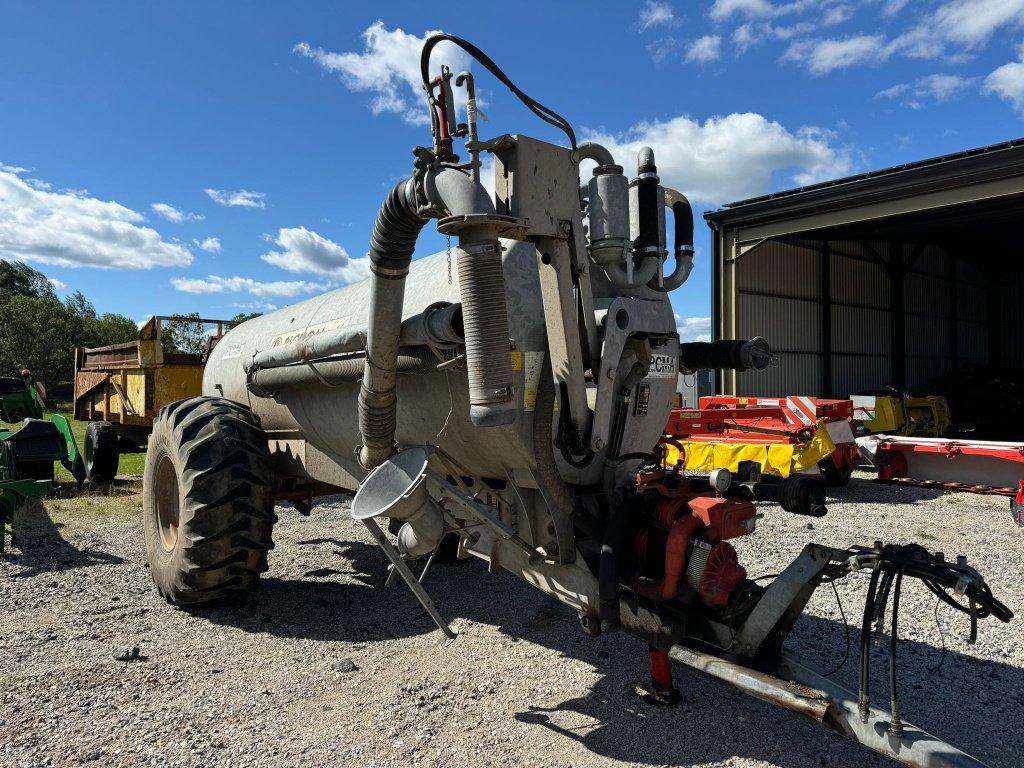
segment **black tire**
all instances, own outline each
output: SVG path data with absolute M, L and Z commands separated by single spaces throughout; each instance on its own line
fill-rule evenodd
M 112 424 L 100 421 L 88 423 L 84 444 L 84 454 L 87 478 L 93 482 L 102 483 L 111 483 L 116 478 L 119 462 L 119 437 L 114 430 Z
M 826 485 L 830 487 L 841 487 L 849 485 L 852 475 L 852 467 L 846 464 L 841 467 L 836 467 L 831 457 L 829 457 L 819 462 L 819 466 L 823 472 Z
M 273 548 L 272 529 L 278 517 L 274 514 L 275 480 L 266 438 L 248 408 L 221 398 L 199 397 L 176 402 L 164 408 L 155 419 L 146 456 L 143 501 L 145 535 L 150 571 L 159 593 L 172 605 L 196 605 L 239 595 L 257 586 L 260 575 L 268 569 L 267 554 Z

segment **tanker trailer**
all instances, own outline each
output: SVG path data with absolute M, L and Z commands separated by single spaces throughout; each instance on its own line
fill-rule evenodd
M 655 703 L 672 703 L 671 659 L 810 717 L 881 752 L 913 765 L 978 764 L 962 753 L 900 720 L 895 695 L 891 714 L 871 705 L 867 653 L 862 651 L 860 692 L 853 694 L 783 654 L 782 644 L 816 586 L 860 570 L 872 573 L 862 637 L 893 598 L 893 617 L 903 576 L 918 578 L 974 620 L 993 614 L 1005 621 L 1012 617 L 966 560 L 950 563 L 915 545 L 854 546 L 841 551 L 809 543 L 792 565 L 767 585 L 749 580 L 729 540 L 755 531 L 758 499 L 778 499 L 785 511 L 822 515 L 820 488 L 799 477 L 777 485 L 758 479 L 755 469 L 695 479 L 659 460 L 679 370 L 698 352 L 703 365 L 762 369 L 773 356 L 762 338 L 682 352 L 668 294 L 687 280 L 693 261 L 693 218 L 686 196 L 660 184 L 654 150 L 643 148 L 628 176 L 606 147 L 578 142 L 568 121 L 523 93 L 486 55 L 464 40 L 441 33 L 426 40 L 420 64 L 432 127 L 431 145 L 414 148 L 412 170 L 384 199 L 372 233 L 369 279 L 245 322 L 223 338 L 204 369 L 203 396 L 167 405 L 155 420 L 145 468 L 144 521 L 150 568 L 159 593 L 172 603 L 191 606 L 243 593 L 256 585 L 271 549 L 276 499 L 292 499 L 301 512 L 316 493 L 340 489 L 356 492 L 351 508 L 444 633 L 453 634 L 410 568 L 411 561 L 435 555 L 445 537 L 457 537 L 458 552 L 517 575 L 577 612 L 585 633 L 626 631 L 650 646 Z M 462 47 L 541 119 L 564 132 L 566 147 L 520 135 L 478 138 L 473 74 L 429 71 L 430 51 L 443 39 Z M 417 235 L 430 223 L 451 240 L 449 250 L 412 262 Z M 494 190 L 480 184 L 483 153 L 494 156 Z M 455 88 L 465 88 L 467 122 L 456 120 Z M 580 163 L 597 163 L 588 178 L 580 180 Z M 666 217 L 673 221 L 673 246 L 666 243 Z M 464 140 L 465 160 L 455 155 L 455 139 Z M 386 517 L 396 542 L 377 523 Z

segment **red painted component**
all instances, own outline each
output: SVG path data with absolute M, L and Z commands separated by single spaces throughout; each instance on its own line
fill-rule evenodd
M 953 459 L 963 456 L 983 456 L 1020 463 L 1024 463 L 1024 445 L 1017 443 L 959 440 L 949 440 L 930 438 L 919 438 L 895 436 L 882 436 L 878 443 L 878 450 L 890 451 L 894 453 L 937 453 Z
M 650 650 L 650 667 L 652 686 L 655 692 L 667 692 L 672 690 L 673 686 L 671 660 L 667 653 L 652 647 Z
M 749 534 L 746 521 L 754 519 L 757 513 L 754 504 L 748 501 L 714 496 L 695 496 L 689 500 L 690 508 L 706 527 L 705 536 L 709 541 L 719 541 Z
M 737 553 L 734 548 L 726 542 L 721 542 L 714 545 L 709 553 L 707 565 L 698 590 L 705 605 L 715 609 L 724 609 L 728 604 L 731 595 L 741 581 L 746 578 L 746 570 L 739 565 Z
M 700 519 L 687 513 L 676 520 L 669 531 L 665 548 L 664 569 L 663 577 L 660 581 L 652 582 L 637 581 L 633 586 L 638 593 L 653 600 L 663 601 L 675 598 L 679 591 L 685 574 L 691 540 L 703 526 Z M 639 548 L 641 535 L 645 529 L 642 529 L 634 544 L 634 551 Z M 650 540 L 648 532 L 647 539 L 643 546 L 646 556 Z
M 649 528 L 645 527 L 639 530 L 634 541 L 633 552 L 633 558 L 638 567 L 646 563 L 650 533 Z
M 655 507 L 655 517 L 657 521 L 667 529 L 671 527 L 679 516 L 680 512 L 686 508 L 686 504 L 681 498 L 668 498 L 658 501 Z
M 668 436 L 684 438 L 700 434 L 715 434 L 727 432 L 736 420 L 756 420 L 762 426 L 784 431 L 787 426 L 784 411 L 780 408 L 714 408 L 701 410 L 681 409 L 673 409 L 665 431 Z
M 902 454 L 896 451 L 884 451 L 884 463 L 879 471 L 879 479 L 886 480 L 890 480 L 907 477 L 908 469 L 907 460 Z
M 786 408 L 788 398 L 708 396 L 700 398 L 699 405 L 701 409 L 720 408 L 760 408 L 771 407 Z M 852 418 L 854 410 L 852 400 L 846 399 L 831 399 L 811 398 L 816 406 L 816 417 L 828 420 L 836 420 Z
M 438 75 L 431 83 L 431 94 L 436 87 L 438 92 L 435 106 L 438 116 L 439 126 L 439 135 L 442 140 L 451 138 L 448 128 L 448 112 L 449 106 L 446 102 L 442 76 Z

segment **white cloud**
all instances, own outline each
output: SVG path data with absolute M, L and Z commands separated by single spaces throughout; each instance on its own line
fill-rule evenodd
M 230 190 L 219 190 L 207 188 L 203 190 L 212 200 L 220 205 L 228 207 L 249 207 L 262 209 L 266 207 L 265 199 L 266 193 L 243 190 L 232 191 Z
M 711 317 L 683 317 L 676 313 L 675 318 L 681 342 L 710 342 L 712 337 L 711 330 Z
M 1024 0 L 951 0 L 939 8 L 935 13 L 930 25 L 937 29 L 944 37 L 950 41 L 972 47 L 982 44 L 988 40 L 996 30 L 1005 25 L 1018 27 L 1024 24 Z
M 48 278 L 48 281 L 51 285 L 56 291 L 62 291 L 66 290 L 67 286 L 64 282 L 58 279 L 54 278 Z
M 5 165 L 0 171 L 0 258 L 74 267 L 145 269 L 160 266 L 187 266 L 193 258 L 184 246 L 164 241 L 155 229 L 139 225 L 146 219 L 142 214 L 116 202 L 99 200 L 79 191 L 50 191 L 50 185 L 20 178 L 21 170 Z
M 185 212 L 167 203 L 157 203 L 150 205 L 153 212 L 171 222 L 178 223 L 197 221 L 203 220 L 204 216 L 198 214 Z
M 884 4 L 882 11 L 883 16 L 890 17 L 896 16 L 908 4 L 909 0 L 887 0 Z
M 1002 65 L 987 76 L 984 82 L 984 89 L 986 93 L 994 94 L 1012 103 L 1016 110 L 1024 115 L 1024 43 L 1018 49 L 1019 60 Z
M 712 20 L 723 21 L 734 15 L 753 17 L 770 17 L 776 15 L 776 10 L 769 0 L 715 0 L 709 13 Z
M 655 26 L 673 26 L 676 22 L 672 8 L 667 2 L 657 2 L 653 0 L 646 0 L 645 4 L 640 13 L 640 26 L 641 30 L 646 30 Z
M 193 239 L 193 243 L 202 250 L 212 253 L 220 253 L 222 250 L 222 245 L 220 239 L 216 237 L 208 237 L 202 240 Z
M 628 174 L 634 166 L 636 154 L 642 146 L 654 147 L 658 170 L 664 184 L 684 192 L 691 200 L 715 205 L 767 193 L 776 188 L 777 183 L 803 185 L 847 175 L 852 170 L 852 160 L 847 150 L 833 146 L 831 134 L 817 128 L 805 127 L 793 132 L 757 113 L 736 113 L 721 117 L 711 118 L 701 123 L 683 115 L 663 122 L 640 123 L 623 134 L 611 135 L 585 130 L 585 139 L 599 142 L 609 148 Z
M 392 113 L 399 115 L 408 123 L 416 125 L 428 125 L 430 121 L 420 68 L 420 56 L 423 43 L 435 31 L 428 31 L 421 37 L 409 34 L 398 28 L 388 31 L 382 21 L 377 21 L 363 32 L 364 49 L 362 53 L 351 52 L 337 53 L 314 47 L 306 42 L 299 42 L 292 51 L 314 61 L 326 72 L 338 74 L 346 87 L 353 92 L 366 92 L 374 94 L 370 105 L 374 114 Z M 460 49 L 446 41 L 435 46 L 431 53 L 430 73 L 436 74 L 442 62 L 447 64 L 454 73 L 469 67 L 469 57 Z M 457 104 L 461 104 L 462 89 L 455 89 Z
M 908 29 L 891 37 L 873 32 L 851 35 L 841 39 L 808 38 L 795 41 L 784 54 L 783 59 L 800 63 L 814 74 L 826 74 L 834 70 L 864 64 L 879 64 L 896 55 L 922 59 L 941 59 L 946 63 L 963 60 L 972 50 L 984 46 L 999 29 L 1024 27 L 1024 0 L 947 0 L 935 8 L 915 13 L 915 23 Z M 848 9 L 841 11 L 837 7 L 828 10 L 821 22 L 826 22 L 830 19 L 844 21 L 850 17 Z M 906 4 L 898 1 L 895 8 L 888 6 L 882 12 L 891 18 Z M 742 39 L 749 45 L 753 35 L 745 32 Z
M 277 305 L 267 302 L 254 301 L 256 302 L 240 303 L 232 303 L 232 307 L 250 311 L 269 312 L 278 309 Z
M 225 277 L 210 275 L 205 278 L 172 278 L 171 282 L 176 290 L 193 294 L 207 294 L 231 292 L 247 292 L 256 296 L 279 296 L 292 297 L 303 294 L 311 294 L 325 290 L 325 285 L 303 281 L 284 281 L 262 282 L 242 277 Z
M 706 63 L 720 59 L 720 52 L 721 38 L 717 35 L 707 35 L 697 39 L 689 46 L 684 60 L 687 62 L 700 63 Z
M 348 282 L 353 282 L 369 277 L 369 261 L 365 258 L 352 259 L 343 247 L 320 235 L 303 227 L 281 228 L 273 242 L 283 250 L 268 252 L 261 257 L 264 261 L 291 272 L 330 276 Z
M 782 57 L 784 61 L 793 61 L 803 64 L 812 74 L 823 75 L 835 70 L 867 62 L 879 64 L 890 56 L 891 50 L 882 35 L 859 35 L 841 39 L 829 39 L 813 41 L 799 41 L 792 44 Z
M 876 98 L 899 99 L 902 105 L 915 109 L 919 109 L 923 107 L 926 100 L 941 102 L 948 101 L 970 86 L 975 82 L 975 78 L 966 78 L 958 75 L 942 74 L 933 74 L 908 83 L 903 83 L 892 86 L 876 94 Z

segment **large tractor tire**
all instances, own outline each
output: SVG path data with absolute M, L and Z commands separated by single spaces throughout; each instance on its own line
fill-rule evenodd
M 119 464 L 119 438 L 110 422 L 99 422 L 90 422 L 87 427 L 84 444 L 86 475 L 90 481 L 98 483 L 111 483 L 115 479 Z
M 248 409 L 232 401 L 209 397 L 199 397 L 176 402 L 163 409 L 155 420 L 146 458 L 143 506 L 146 545 L 151 573 L 159 593 L 172 605 L 196 605 L 239 595 L 255 587 L 268 566 L 267 555 L 273 544 L 275 485 L 272 462 L 264 434 Z

